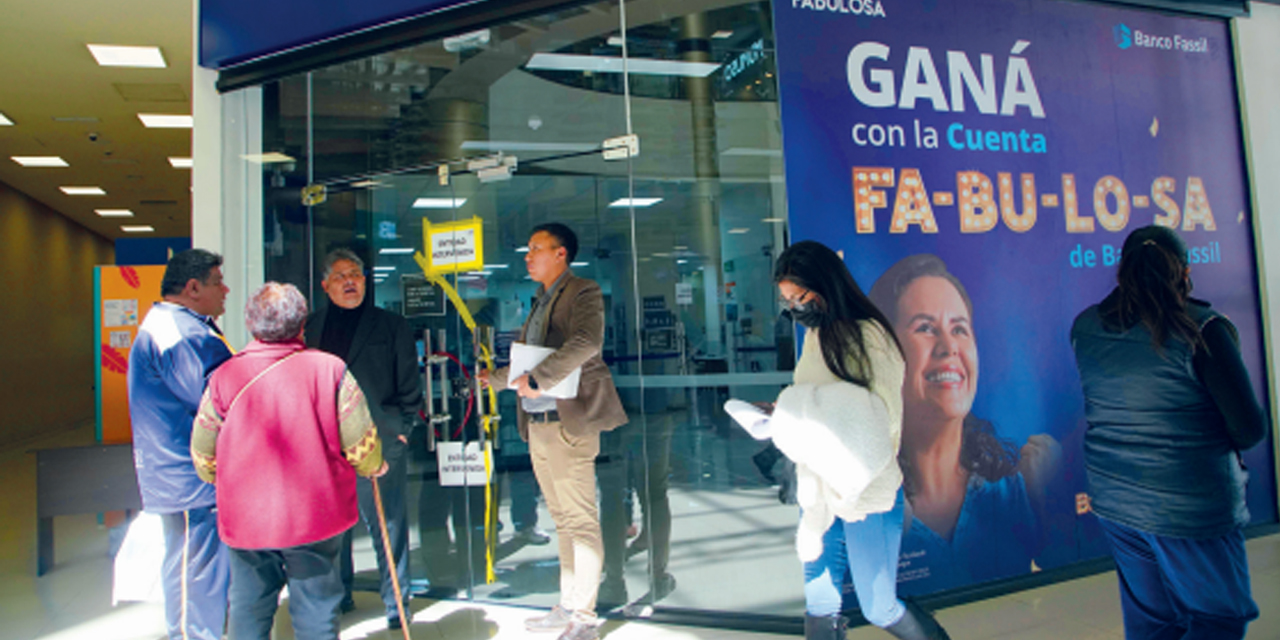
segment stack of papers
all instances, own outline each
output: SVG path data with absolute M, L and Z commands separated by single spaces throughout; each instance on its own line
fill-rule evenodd
M 511 346 L 508 380 L 514 380 L 528 373 L 549 356 L 554 353 L 556 349 L 529 345 L 524 343 L 516 342 Z M 576 398 L 581 376 L 581 367 L 576 368 L 558 384 L 550 388 L 539 388 L 543 395 L 560 399 Z

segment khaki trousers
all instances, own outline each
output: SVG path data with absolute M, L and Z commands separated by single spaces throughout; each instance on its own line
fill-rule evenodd
M 582 439 L 568 435 L 560 422 L 529 422 L 529 443 L 534 472 L 554 522 L 559 546 L 561 607 L 584 619 L 594 619 L 597 594 L 602 571 L 603 546 L 596 499 L 595 460 L 600 448 L 600 440 L 598 432 Z

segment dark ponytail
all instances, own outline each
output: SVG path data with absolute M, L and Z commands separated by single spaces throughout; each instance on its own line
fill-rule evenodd
M 1191 287 L 1187 272 L 1187 247 L 1175 231 L 1166 227 L 1152 225 L 1135 230 L 1125 241 L 1117 274 L 1118 290 L 1117 303 L 1109 317 L 1103 317 L 1110 324 L 1125 329 L 1140 322 L 1152 335 L 1153 346 L 1158 353 L 1163 353 L 1164 345 L 1169 338 L 1177 338 L 1190 345 L 1191 349 L 1206 348 L 1198 326 L 1187 311 Z

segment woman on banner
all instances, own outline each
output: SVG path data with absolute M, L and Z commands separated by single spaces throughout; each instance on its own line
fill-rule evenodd
M 797 500 L 802 510 L 796 541 L 798 554 L 804 563 L 807 640 L 844 640 L 847 621 L 841 616 L 843 583 L 847 571 L 852 578 L 861 612 L 868 621 L 899 638 L 915 640 L 946 640 L 948 635 L 928 612 L 896 597 L 896 578 L 903 520 L 902 477 L 896 461 L 901 425 L 902 351 L 887 320 L 859 288 L 838 254 L 818 243 L 806 240 L 789 247 L 779 258 L 774 274 L 782 303 L 793 319 L 807 329 L 802 354 L 795 368 L 793 385 L 782 391 L 771 417 L 754 422 L 739 419 L 755 438 L 771 438 L 778 449 L 796 464 Z
M 1033 435 L 1020 450 L 997 434 L 992 423 L 971 413 L 979 377 L 979 358 L 973 323 L 973 304 L 962 284 L 935 254 L 915 254 L 902 259 L 887 270 L 872 287 L 869 298 L 886 313 L 905 351 L 906 373 L 903 389 L 903 437 L 899 458 L 908 502 L 907 528 L 903 545 L 903 589 L 912 593 L 924 593 L 1026 573 L 1042 546 L 1042 519 L 1046 483 L 1055 475 L 1060 459 L 1060 447 L 1050 435 Z
M 1242 527 L 1250 521 L 1245 502 L 1246 471 L 1239 453 L 1261 442 L 1270 427 L 1242 361 L 1235 326 L 1206 303 L 1192 298 L 1187 246 L 1173 229 L 1150 225 L 1132 232 L 1123 245 L 1115 289 L 1100 303 L 1088 308 L 1075 319 L 1071 337 L 1085 397 L 1085 463 L 1092 506 L 1110 543 L 1118 571 L 1126 638 L 1243 639 L 1247 625 L 1260 614 L 1252 596 Z

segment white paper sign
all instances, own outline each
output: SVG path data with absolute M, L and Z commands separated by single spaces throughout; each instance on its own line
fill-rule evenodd
M 693 304 L 693 287 L 692 283 L 686 283 L 682 282 L 675 285 L 676 303 L 678 305 L 689 305 Z
M 109 334 L 109 345 L 115 349 L 131 349 L 131 331 L 111 331 Z
M 477 254 L 475 229 L 463 229 L 449 230 L 431 234 L 431 265 L 437 269 L 453 265 L 463 264 L 475 261 Z
M 139 324 L 137 313 L 138 303 L 136 299 L 112 299 L 103 301 L 103 327 L 124 326 L 131 326 Z
M 531 371 L 546 358 L 556 351 L 552 348 L 533 346 L 524 343 L 514 342 L 511 348 L 508 380 L 513 380 Z M 550 388 L 539 388 L 543 395 L 555 398 L 563 399 L 576 398 L 581 375 L 581 367 L 575 369 L 558 384 Z
M 440 486 L 485 486 L 490 482 L 492 463 L 492 448 L 490 442 L 486 442 L 483 454 L 478 441 L 472 441 L 464 445 L 460 442 L 438 442 L 436 446 Z

